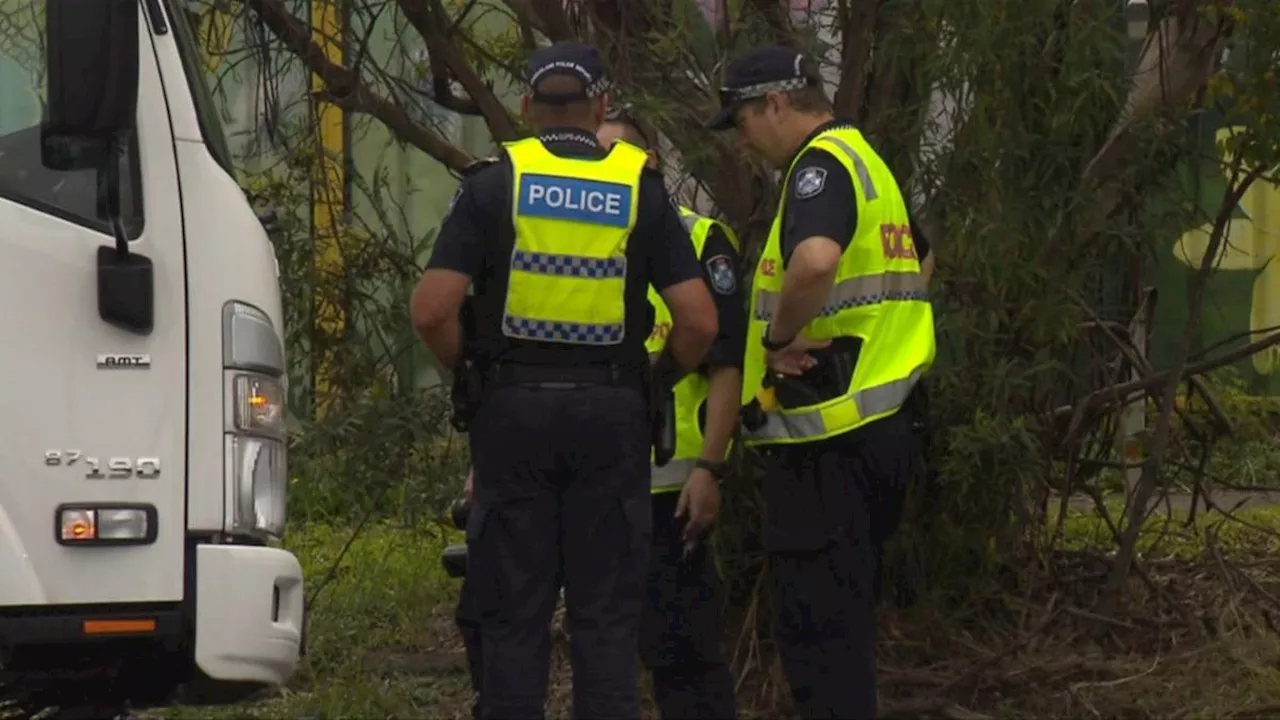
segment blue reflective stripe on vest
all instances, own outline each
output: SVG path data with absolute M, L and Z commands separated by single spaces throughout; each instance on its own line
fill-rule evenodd
M 522 216 L 571 221 L 622 228 L 629 227 L 632 189 L 626 185 L 599 181 L 535 174 L 524 174 L 521 178 L 516 214 Z

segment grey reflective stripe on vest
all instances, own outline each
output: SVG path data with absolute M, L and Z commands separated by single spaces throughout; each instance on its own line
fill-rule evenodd
M 662 467 L 651 466 L 651 489 L 679 486 L 684 483 L 696 466 L 696 459 L 686 459 L 684 460 L 672 460 Z
M 761 440 L 795 438 L 802 439 L 823 437 L 828 432 L 820 410 L 784 414 L 777 411 L 766 413 L 766 424 L 754 433 L 744 429 L 744 436 L 750 440 Z M 906 378 L 878 386 L 867 388 L 854 394 L 851 400 L 857 407 L 859 417 L 864 419 L 892 411 L 902 407 L 911 391 L 923 373 L 923 368 L 917 368 Z
M 887 272 L 879 274 L 860 276 L 834 284 L 818 316 L 830 316 L 847 309 L 872 305 L 887 301 L 928 300 L 927 287 L 921 274 L 917 272 Z M 776 310 L 781 291 L 759 290 L 756 296 L 755 319 L 769 321 Z
M 821 141 L 828 142 L 842 150 L 852 161 L 863 189 L 864 198 L 868 201 L 878 199 L 878 194 L 867 167 L 860 155 L 855 149 L 839 137 L 832 135 L 825 135 L 820 137 Z

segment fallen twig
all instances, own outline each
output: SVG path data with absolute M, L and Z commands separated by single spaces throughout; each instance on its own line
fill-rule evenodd
M 1157 668 L 1162 657 L 1157 653 L 1150 667 L 1139 673 L 1116 679 L 1104 681 L 1084 682 L 1075 683 L 1070 686 L 1071 691 L 1074 692 L 1087 687 L 1112 687 L 1127 683 L 1150 674 Z

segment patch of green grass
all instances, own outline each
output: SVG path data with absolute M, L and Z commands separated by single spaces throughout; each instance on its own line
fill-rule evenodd
M 1160 507 L 1146 519 L 1139 533 L 1137 548 L 1146 557 L 1191 559 L 1201 556 L 1209 546 L 1209 539 L 1213 538 L 1223 553 L 1230 554 L 1240 552 L 1272 552 L 1280 550 L 1280 505 L 1241 508 L 1227 516 L 1217 512 L 1207 512 L 1202 507 L 1190 523 L 1185 507 L 1177 507 L 1170 514 Z M 1061 546 L 1070 550 L 1114 548 L 1114 540 L 1109 526 L 1095 508 L 1069 507 L 1063 520 Z M 1120 523 L 1124 509 L 1123 498 L 1106 500 L 1106 507 L 1112 523 Z M 1058 513 L 1055 508 L 1051 513 L 1056 519 Z M 1051 521 L 1048 527 L 1053 528 L 1055 523 Z
M 438 558 L 443 548 L 458 537 L 434 527 L 408 528 L 383 523 L 364 528 L 309 608 L 307 655 L 289 687 L 277 698 L 255 704 L 216 708 L 171 708 L 147 712 L 145 717 L 178 720 L 257 717 L 285 718 L 460 717 L 469 710 L 471 695 L 464 658 L 450 617 L 460 583 L 447 577 Z M 309 598 L 325 579 L 352 533 L 349 528 L 312 524 L 292 529 L 284 543 L 303 563 Z

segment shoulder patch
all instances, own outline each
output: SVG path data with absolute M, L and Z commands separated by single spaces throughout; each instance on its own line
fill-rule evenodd
M 805 199 L 813 197 L 821 193 L 824 189 L 827 176 L 827 169 L 816 166 L 810 166 L 799 171 L 796 175 L 794 181 L 794 194 L 797 199 Z
M 718 294 L 727 295 L 733 292 L 736 287 L 736 279 L 731 257 L 720 253 L 708 259 L 705 263 L 706 270 L 712 287 Z

